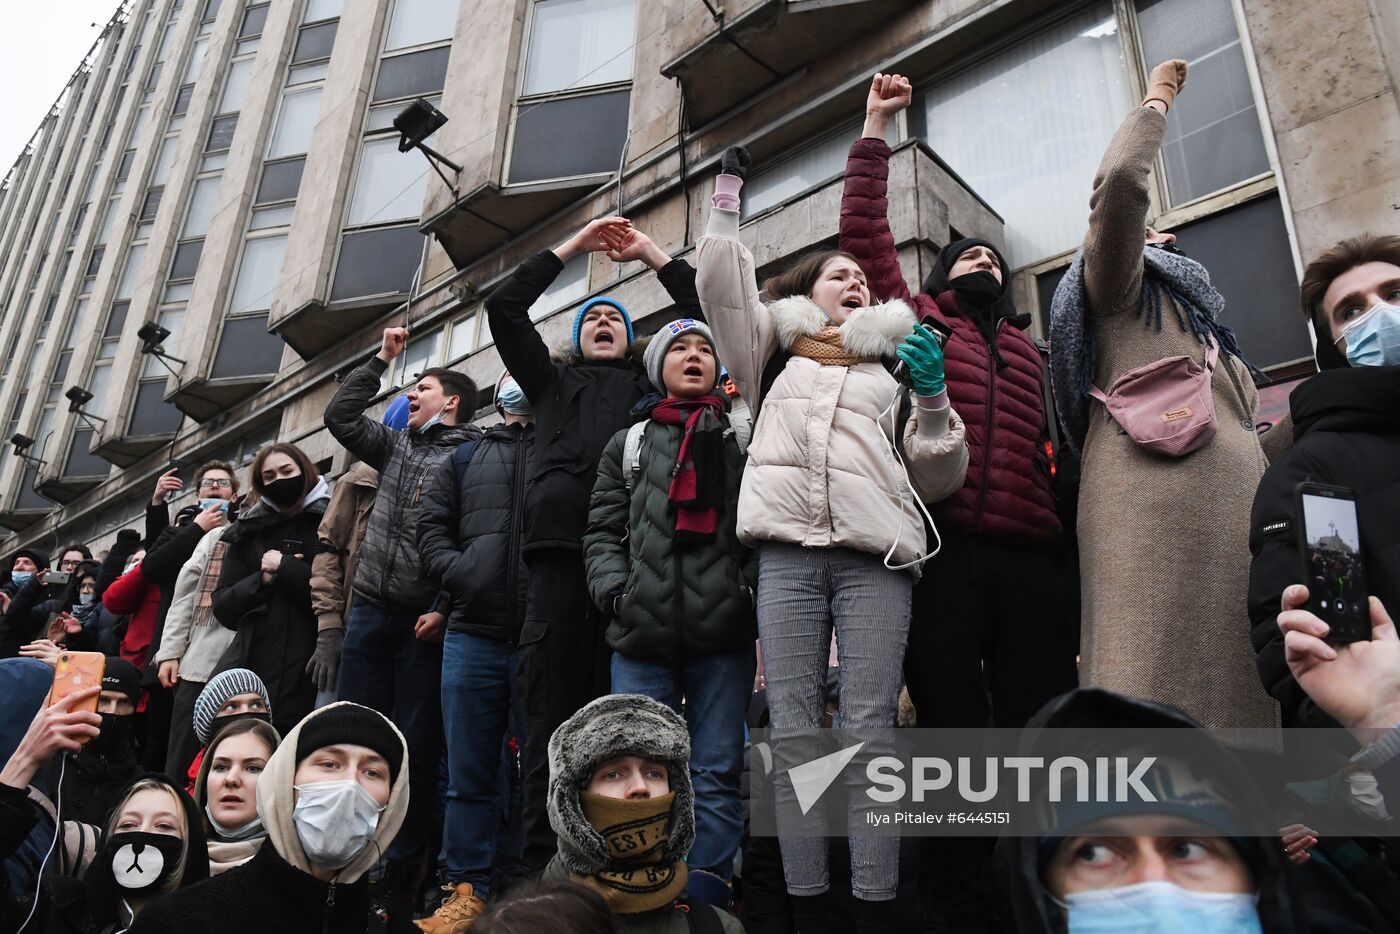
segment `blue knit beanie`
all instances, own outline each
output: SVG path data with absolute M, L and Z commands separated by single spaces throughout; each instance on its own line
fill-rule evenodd
M 607 297 L 598 297 L 588 301 L 579 309 L 574 320 L 572 332 L 572 340 L 574 348 L 581 353 L 581 328 L 585 316 L 590 309 L 598 305 L 607 305 L 616 309 L 621 313 L 625 324 L 628 343 L 631 344 L 634 340 L 634 333 L 632 320 L 628 311 L 621 303 L 614 299 Z
M 408 427 L 410 403 L 406 395 L 401 395 L 393 400 L 387 408 L 383 416 L 382 423 L 386 426 L 396 431 L 402 431 Z

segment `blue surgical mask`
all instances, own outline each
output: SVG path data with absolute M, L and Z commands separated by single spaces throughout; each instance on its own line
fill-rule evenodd
M 1101 932 L 1116 934 L 1262 934 L 1255 894 L 1201 892 L 1188 890 L 1169 882 L 1147 882 L 1133 885 L 1068 894 L 1063 901 L 1068 913 L 1068 929 L 1070 933 Z
M 1353 366 L 1383 366 L 1400 364 L 1400 307 L 1382 302 L 1347 323 L 1335 344 L 1345 339 L 1347 360 Z
M 422 425 L 414 430 L 420 433 L 425 433 L 433 427 L 443 422 L 443 416 L 446 406 L 445 402 L 442 408 Z
M 80 593 L 79 596 L 80 606 L 88 606 L 94 604 L 96 601 L 96 593 Z
M 11 576 L 11 580 L 17 585 L 22 585 L 27 582 L 33 577 L 32 572 L 26 571 L 12 571 Z
M 211 507 L 216 505 L 220 506 L 223 513 L 227 514 L 229 505 L 228 501 L 218 498 L 211 498 L 207 499 L 200 499 L 198 504 L 201 512 Z
M 503 411 L 509 414 L 524 416 L 532 414 L 532 407 L 518 383 L 512 378 L 507 377 L 500 385 L 497 396 L 497 402 Z

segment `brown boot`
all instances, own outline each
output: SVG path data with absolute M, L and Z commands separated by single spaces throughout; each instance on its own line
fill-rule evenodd
M 463 934 L 468 931 L 475 919 L 485 911 L 485 902 L 475 894 L 471 883 L 462 883 L 443 885 L 442 889 L 450 894 L 431 916 L 414 922 L 419 929 L 428 934 Z

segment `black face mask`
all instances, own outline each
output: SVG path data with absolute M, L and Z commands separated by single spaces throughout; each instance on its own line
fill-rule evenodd
M 1148 245 L 1149 247 L 1162 250 L 1176 255 L 1185 256 L 1185 252 L 1174 242 L 1155 242 Z
M 287 509 L 297 504 L 304 495 L 304 478 L 300 475 L 293 477 L 284 477 L 265 484 L 264 495 L 275 505 L 283 509 Z
M 113 879 L 120 890 L 135 894 L 149 892 L 165 883 L 174 872 L 183 846 L 182 838 L 166 834 L 131 831 L 114 833 L 103 844 L 102 858 L 108 860 Z
M 120 752 L 129 745 L 132 716 L 106 713 L 102 713 L 98 736 L 91 741 L 90 746 L 99 753 L 110 756 Z
M 959 303 L 970 310 L 981 311 L 990 307 L 1003 295 L 1003 284 L 989 271 L 976 271 L 950 279 L 949 283 L 954 291 Z

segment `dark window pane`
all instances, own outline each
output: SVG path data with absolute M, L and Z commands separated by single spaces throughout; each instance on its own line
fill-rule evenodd
M 226 321 L 211 372 L 211 379 L 275 374 L 279 369 L 284 343 L 277 335 L 268 333 L 267 328 L 268 321 L 266 315 L 232 318 Z
M 62 473 L 63 477 L 104 477 L 109 473 L 111 466 L 108 462 L 89 452 L 93 433 L 91 429 L 83 429 L 75 430 Z
M 264 27 L 268 12 L 269 4 L 262 4 L 257 6 L 250 6 L 245 12 L 242 25 L 239 32 L 239 38 L 245 38 L 260 35 Z
M 1068 271 L 1068 267 L 1041 274 L 1036 277 L 1036 287 L 1039 304 L 1040 318 L 1040 327 L 1039 332 L 1041 337 L 1048 340 L 1048 329 L 1051 305 L 1054 294 L 1061 280 Z
M 344 236 L 330 299 L 337 300 L 384 294 L 407 292 L 420 259 L 423 237 L 414 226 L 351 233 Z
M 211 22 L 216 18 L 221 4 L 221 0 L 207 0 L 201 20 L 201 22 Z
M 234 114 L 215 118 L 212 122 L 206 147 L 206 152 L 216 152 L 228 150 L 237 125 L 238 115 Z
M 157 86 L 164 62 L 158 62 L 151 68 L 145 88 L 147 90 L 152 90 Z
M 106 338 L 120 337 L 130 303 L 129 301 L 122 301 L 113 304 L 103 335 Z
M 296 64 L 328 58 L 331 54 L 338 26 L 338 21 L 301 28 L 292 57 L 292 63 Z
M 382 61 L 372 100 L 380 101 L 438 92 L 443 88 L 450 50 L 450 45 L 418 52 L 387 58 Z
M 262 204 L 294 199 L 298 192 L 305 161 L 305 156 L 296 159 L 265 164 L 259 186 L 255 203 Z
M 70 350 L 65 350 L 60 353 L 50 384 L 61 385 L 67 375 L 73 352 Z
M 195 85 L 193 83 L 180 86 L 173 108 L 172 115 L 177 116 L 186 114 L 193 95 Z
M 19 493 L 16 502 L 17 508 L 24 510 L 46 510 L 52 508 L 54 503 L 33 490 L 36 474 L 36 467 L 28 466 L 24 472 Z
M 86 269 L 85 276 L 95 276 L 99 270 L 105 251 L 105 246 L 97 246 L 91 253 L 88 265 Z
M 156 216 L 163 193 L 163 186 L 148 189 L 138 220 L 143 221 L 153 220 Z
M 1271 195 L 1174 230 L 1183 249 L 1210 271 L 1212 283 L 1226 299 L 1221 321 L 1235 330 L 1246 358 L 1261 368 L 1312 356 L 1312 347 L 1303 318 L 1298 313 L 1299 291 L 1278 195 Z
M 132 436 L 144 436 L 170 434 L 177 431 L 183 416 L 179 409 L 163 401 L 167 381 L 161 379 L 139 383 L 129 425 L 128 434 Z
M 187 241 L 177 245 L 170 273 L 170 280 L 176 280 L 193 279 L 197 270 L 204 240 L 200 239 Z
M 118 180 L 125 180 L 129 175 L 130 170 L 135 153 L 135 149 L 129 149 L 123 152 L 118 168 L 116 176 Z
M 629 91 L 616 92 L 550 101 L 522 106 L 517 117 L 509 177 L 510 182 L 514 183 L 616 171 L 627 132 Z

